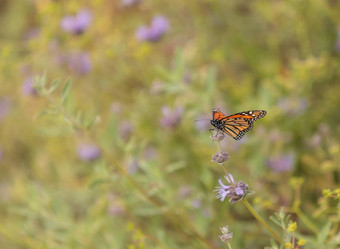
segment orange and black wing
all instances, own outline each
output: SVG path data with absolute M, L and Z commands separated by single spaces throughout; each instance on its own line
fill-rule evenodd
M 253 111 L 249 111 L 238 113 L 228 116 L 223 115 L 221 112 L 217 111 L 213 112 L 213 118 L 215 118 L 219 121 L 221 125 L 219 126 L 220 130 L 231 136 L 236 140 L 238 140 L 242 138 L 246 132 L 250 131 L 253 127 L 253 124 L 256 120 L 261 118 L 265 116 L 267 112 L 263 110 L 251 110 Z

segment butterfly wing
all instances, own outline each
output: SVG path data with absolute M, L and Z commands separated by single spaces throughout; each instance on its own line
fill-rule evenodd
M 220 126 L 221 130 L 231 136 L 236 140 L 238 140 L 242 138 L 246 132 L 250 131 L 253 127 L 253 124 L 256 120 L 261 118 L 265 116 L 267 112 L 263 110 L 251 110 L 253 111 L 248 111 L 234 114 L 229 116 L 226 116 L 219 112 L 213 112 L 213 118 L 215 118 L 215 114 L 217 119 L 221 122 L 222 126 Z

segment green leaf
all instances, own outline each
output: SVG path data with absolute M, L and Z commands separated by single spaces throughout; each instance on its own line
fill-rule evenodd
M 71 83 L 71 79 L 68 79 L 64 87 L 63 87 L 61 99 L 61 103 L 63 103 L 65 100 L 68 94 Z
M 60 80 L 55 80 L 51 85 L 51 87 L 47 90 L 47 94 L 51 94 L 58 86 L 60 82 L 58 81 Z
M 180 162 L 176 162 L 171 164 L 167 166 L 166 171 L 167 173 L 171 173 L 175 171 L 179 170 L 185 167 L 186 165 L 185 161 L 178 161 Z

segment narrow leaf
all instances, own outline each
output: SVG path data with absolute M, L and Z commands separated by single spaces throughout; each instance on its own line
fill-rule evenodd
M 71 79 L 68 79 L 62 91 L 61 102 L 62 103 L 64 102 L 68 94 L 71 83 Z

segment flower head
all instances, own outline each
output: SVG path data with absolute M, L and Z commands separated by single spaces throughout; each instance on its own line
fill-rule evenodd
M 79 75 L 84 75 L 90 72 L 92 66 L 89 54 L 87 53 L 81 52 L 83 53 L 77 52 L 72 54 L 68 57 L 68 58 L 67 62 L 70 69 Z
M 225 134 L 219 130 L 217 129 L 215 129 L 212 134 L 211 136 L 210 136 L 213 141 L 220 141 L 224 139 L 225 138 Z
M 100 150 L 96 145 L 91 145 L 83 144 L 79 146 L 78 146 L 77 150 L 79 158 L 83 161 L 91 161 L 96 159 L 101 155 L 101 151 Z
M 37 95 L 37 91 L 36 90 L 33 86 L 33 81 L 32 77 L 27 78 L 23 83 L 22 86 L 22 93 L 25 95 Z
M 266 161 L 267 166 L 275 172 L 279 173 L 282 172 L 291 171 L 293 167 L 294 161 L 294 155 L 291 153 L 288 154 L 280 155 L 276 157 L 270 158 Z
M 216 154 L 212 156 L 212 161 L 218 163 L 224 163 L 228 158 L 229 160 L 229 154 L 226 152 L 217 152 Z
M 231 241 L 232 239 L 233 233 L 229 231 L 228 224 L 227 226 L 220 228 L 220 229 L 222 233 L 223 234 L 218 237 L 220 238 L 222 242 L 227 243 Z
M 240 200 L 247 194 L 248 190 L 248 185 L 241 181 L 235 182 L 233 177 L 230 173 L 227 178 L 227 176 L 225 176 L 225 177 L 228 182 L 228 185 L 223 184 L 222 180 L 220 178 L 219 181 L 220 186 L 215 188 L 217 193 L 218 192 L 217 198 L 221 200 L 223 202 L 226 197 L 228 197 L 230 202 L 233 203 L 239 200 Z
M 91 23 L 92 19 L 92 15 L 90 11 L 84 9 L 80 11 L 75 15 L 73 16 L 65 16 L 61 21 L 61 28 L 65 31 L 69 33 L 77 35 L 83 33 L 86 29 Z
M 137 40 L 142 41 L 154 42 L 159 41 L 162 36 L 166 33 L 167 33 L 170 27 L 168 19 L 162 16 L 155 16 L 152 20 L 152 21 L 150 26 L 144 26 L 146 25 L 141 26 L 137 29 L 136 34 Z
M 171 129 L 175 129 L 179 124 L 180 123 L 183 111 L 184 110 L 180 107 L 176 108 L 172 110 L 171 108 L 167 106 L 163 106 L 162 111 L 163 116 L 160 122 L 163 127 L 166 127 Z

